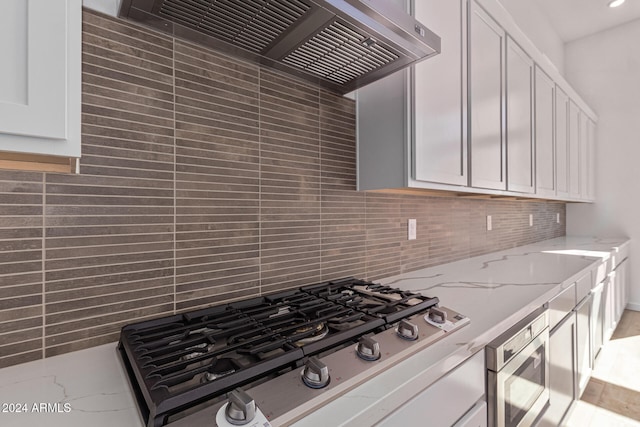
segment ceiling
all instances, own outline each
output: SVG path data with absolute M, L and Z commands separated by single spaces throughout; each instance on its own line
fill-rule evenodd
M 608 8 L 608 0 L 533 0 L 538 4 L 542 12 L 546 14 L 558 34 L 564 42 L 569 42 L 619 25 L 640 18 L 640 0 L 628 0 L 622 5 L 616 8 Z

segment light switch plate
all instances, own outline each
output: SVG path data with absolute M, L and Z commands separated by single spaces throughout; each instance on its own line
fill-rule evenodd
M 408 240 L 416 240 L 417 238 L 417 220 L 415 219 L 409 219 L 408 222 Z
M 487 231 L 491 231 L 492 229 L 492 217 L 491 215 L 487 215 Z
M 559 225 L 560 221 L 560 213 L 557 213 L 556 220 L 556 221 Z
M 533 226 L 533 215 L 531 214 L 529 214 L 529 225 L 530 227 Z

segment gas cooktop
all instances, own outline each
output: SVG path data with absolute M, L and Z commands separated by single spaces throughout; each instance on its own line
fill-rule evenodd
M 226 419 L 217 423 L 248 424 L 258 411 L 271 420 L 295 409 L 310 408 L 334 397 L 372 376 L 393 361 L 411 354 L 468 322 L 467 317 L 438 306 L 440 300 L 353 278 L 346 278 L 125 326 L 122 330 L 118 348 L 137 399 L 141 415 L 148 427 L 213 425 L 216 414 L 209 414 L 224 407 Z

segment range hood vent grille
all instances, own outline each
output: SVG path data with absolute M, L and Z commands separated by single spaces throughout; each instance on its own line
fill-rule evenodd
M 167 33 L 261 65 L 282 71 L 339 93 L 347 93 L 440 52 L 440 39 L 399 6 L 397 1 L 383 0 L 121 0 L 120 15 Z
M 283 62 L 339 84 L 344 84 L 398 59 L 399 55 L 378 44 L 372 39 L 360 33 L 343 23 L 335 21 L 284 58 Z
M 182 0 L 164 0 L 160 7 L 159 13 L 164 16 L 187 27 L 197 30 L 211 36 L 242 47 L 256 53 L 260 53 L 309 10 L 311 6 L 301 1 L 293 0 Z

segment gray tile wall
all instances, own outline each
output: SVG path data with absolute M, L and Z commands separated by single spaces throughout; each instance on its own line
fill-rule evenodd
M 116 19 L 85 10 L 83 46 L 83 155 L 80 175 L 0 171 L 0 367 L 116 341 L 121 327 L 129 322 L 295 286 L 350 275 L 372 279 L 564 235 L 565 205 L 556 203 L 483 200 L 356 192 L 355 109 L 352 101 L 269 71 Z M 407 218 L 417 218 L 418 240 L 406 241 Z M 485 215 L 493 215 L 494 231 L 485 232 Z M 528 214 L 534 214 L 534 227 L 528 227 Z M 555 213 L 561 214 L 561 224 L 555 224 Z

